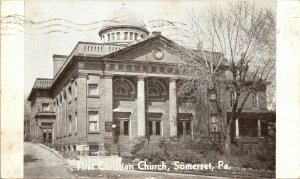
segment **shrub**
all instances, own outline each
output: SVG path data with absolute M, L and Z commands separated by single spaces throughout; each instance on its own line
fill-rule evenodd
M 158 145 L 152 144 L 154 145 L 146 145 L 138 151 L 136 152 L 136 156 L 142 160 L 147 159 L 151 162 L 155 164 L 157 164 L 161 162 L 162 161 L 166 161 L 167 159 L 165 154 L 162 148 L 161 149 Z
M 243 151 L 242 145 L 233 145 L 235 144 L 231 145 L 231 155 L 238 156 L 242 156 L 244 152 Z
M 144 147 L 145 141 L 143 141 L 145 140 L 141 141 L 134 145 L 132 151 L 131 149 L 131 154 L 135 155 L 137 152 L 138 151 Z

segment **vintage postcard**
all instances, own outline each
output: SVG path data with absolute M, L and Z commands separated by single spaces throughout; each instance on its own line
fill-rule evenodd
M 289 43 L 290 48 L 279 48 L 278 44 L 286 43 L 288 38 L 299 34 L 298 27 L 285 30 L 286 24 L 298 22 L 300 17 L 296 13 L 299 3 L 276 1 L 98 1 L 50 1 L 46 0 L 34 1 L 1 1 L 1 112 L 6 111 L 5 116 L 1 117 L 1 158 L 1 168 L 7 169 L 0 177 L 9 178 L 79 178 L 83 177 L 100 178 L 264 178 L 299 177 L 300 162 L 297 160 L 299 143 L 290 136 L 299 137 L 299 121 L 296 114 L 299 103 L 296 93 L 298 88 L 290 88 L 296 92 L 287 93 L 282 87 L 276 88 L 280 79 L 293 86 L 293 80 L 285 81 L 283 73 L 289 74 L 286 65 L 291 65 L 291 69 L 299 70 L 299 58 L 293 65 L 280 59 L 288 56 L 287 49 L 292 51 L 299 47 L 299 42 Z M 293 102 L 296 112 L 290 111 L 284 103 L 279 103 L 277 97 L 279 92 L 298 100 Z M 295 154 L 282 155 L 287 152 L 285 143 L 294 145 L 290 147 Z M 294 165 L 287 167 L 287 158 L 296 160 L 289 163 Z M 291 126 L 290 130 L 281 130 L 287 123 Z M 289 112 L 290 116 L 285 116 L 280 111 Z M 290 16 L 284 13 L 290 8 Z M 277 8 L 285 5 L 285 9 Z

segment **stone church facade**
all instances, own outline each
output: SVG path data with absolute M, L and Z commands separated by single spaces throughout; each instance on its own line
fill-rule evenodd
M 174 137 L 184 141 L 195 140 L 194 128 L 195 112 L 190 108 L 188 103 L 178 102 L 176 91 L 178 79 L 172 67 L 177 63 L 181 63 L 180 59 L 165 50 L 163 44 L 171 41 L 157 32 L 149 33 L 142 19 L 133 12 L 125 8 L 121 8 L 108 17 L 107 22 L 99 32 L 101 43 L 83 42 L 78 42 L 70 55 L 53 55 L 53 79 L 37 79 L 28 98 L 31 103 L 30 137 L 32 142 L 40 142 L 55 148 L 61 152 L 73 152 L 79 155 L 113 155 L 128 151 L 138 142 L 147 139 L 150 143 Z M 257 94 L 257 103 L 253 109 L 253 101 L 249 101 L 248 113 L 267 112 L 266 103 L 266 92 Z M 262 129 L 261 120 L 255 119 L 254 126 L 256 133 L 256 137 L 262 137 Z M 230 99 L 232 95 L 228 92 L 224 97 L 228 99 L 226 105 L 230 110 Z M 212 125 L 211 131 L 217 132 L 218 124 Z M 237 123 L 236 134 L 238 138 L 241 132 Z

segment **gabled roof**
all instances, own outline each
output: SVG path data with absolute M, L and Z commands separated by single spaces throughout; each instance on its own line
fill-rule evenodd
M 132 43 L 126 47 L 124 48 L 111 53 L 103 56 L 102 58 L 110 58 L 115 56 L 121 53 L 123 53 L 131 50 L 132 49 L 133 49 L 138 46 L 145 44 L 150 41 L 155 39 L 159 39 L 163 41 L 169 43 L 167 44 L 171 44 L 175 43 L 171 40 L 161 35 L 151 35 L 144 37 L 144 38 Z

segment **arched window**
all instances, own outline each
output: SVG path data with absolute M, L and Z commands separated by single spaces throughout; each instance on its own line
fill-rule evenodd
M 116 87 L 115 91 L 115 95 L 127 96 L 128 95 L 128 91 L 126 87 L 122 85 L 120 85 Z
M 148 95 L 151 96 L 159 96 L 159 89 L 156 87 L 152 87 L 154 86 L 148 88 Z
M 119 98 L 124 99 L 124 98 L 129 99 L 134 99 L 135 91 L 135 87 L 131 81 L 131 80 L 124 78 L 118 78 L 113 81 L 114 96 L 115 98 Z
M 166 90 L 165 85 L 161 80 L 153 78 L 154 79 L 150 79 L 147 83 L 147 95 L 149 98 L 147 99 L 154 100 L 165 100 L 167 96 L 167 94 Z

